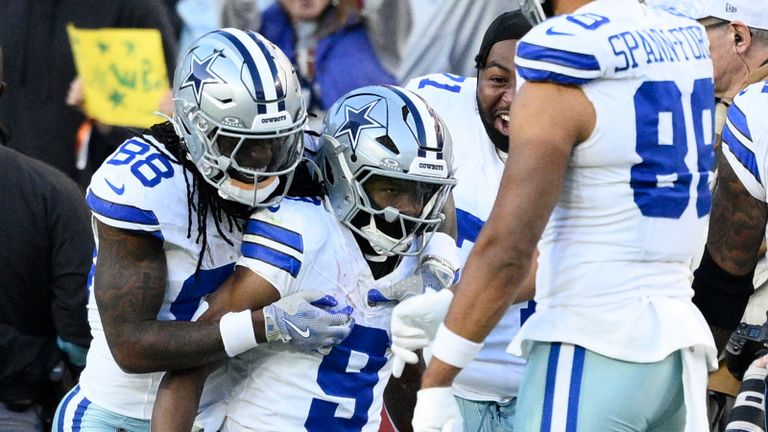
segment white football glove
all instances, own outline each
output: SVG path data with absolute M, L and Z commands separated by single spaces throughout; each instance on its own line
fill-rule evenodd
M 354 324 L 354 319 L 350 316 L 353 310 L 351 306 L 347 306 L 341 309 L 335 309 L 338 303 L 334 297 L 320 292 L 304 291 L 287 296 L 263 308 L 266 338 L 270 342 L 280 341 L 286 343 L 290 343 L 296 347 L 306 351 L 317 351 L 323 354 L 329 353 L 333 346 L 344 340 L 349 334 Z
M 412 424 L 414 432 L 453 432 L 461 418 L 452 391 L 451 387 L 434 387 L 420 390 L 417 393 L 417 400 L 412 421 Z
M 454 294 L 446 288 L 440 291 L 428 290 L 423 294 L 409 298 L 394 307 L 392 314 L 391 326 L 392 344 L 391 348 L 394 355 L 393 374 L 397 379 L 401 376 L 405 363 L 414 364 L 418 363 L 418 356 L 415 351 L 425 348 L 434 338 L 439 326 L 443 321 L 448 311 Z

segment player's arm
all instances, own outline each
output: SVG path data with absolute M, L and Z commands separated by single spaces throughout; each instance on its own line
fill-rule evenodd
M 768 215 L 764 182 L 765 149 L 768 144 L 765 125 L 763 84 L 750 87 L 736 97 L 728 110 L 722 136 L 721 156 L 718 160 L 718 181 L 714 193 L 710 215 L 708 238 L 700 266 L 694 274 L 693 288 L 695 293 L 693 301 L 699 308 L 712 329 L 718 348 L 722 348 L 730 333 L 740 321 L 750 296 L 754 290 L 753 283 L 754 268 L 761 252 Z
M 99 251 L 94 283 L 94 292 L 106 338 L 115 361 L 125 372 L 138 373 L 189 368 L 226 358 L 217 324 L 213 323 L 195 323 L 183 321 L 158 321 L 157 316 L 164 299 L 167 276 L 167 268 L 162 241 L 148 234 L 115 228 L 97 220 L 98 246 Z
M 231 334 L 223 341 L 227 352 L 231 357 L 251 348 L 259 349 L 256 343 L 290 343 L 294 346 L 309 351 L 322 350 L 338 343 L 348 335 L 353 323 L 349 316 L 351 309 L 333 310 L 337 303 L 333 297 L 312 291 L 303 291 L 281 298 L 279 291 L 267 280 L 247 267 L 237 266 L 234 273 L 204 304 L 205 311 L 197 321 L 201 323 L 220 323 L 221 331 Z M 210 364 L 195 369 L 167 372 L 160 384 L 152 415 L 152 431 L 190 431 L 196 415 L 205 379 L 218 365 Z M 246 314 L 249 321 L 256 323 L 249 329 L 247 323 L 238 324 L 240 314 Z M 255 333 L 255 342 L 248 342 Z M 300 330 L 307 330 L 303 335 Z
M 718 179 L 713 198 L 706 247 L 700 266 L 695 272 L 693 286 L 695 293 L 693 301 L 699 307 L 713 332 L 718 349 L 723 348 L 730 334 L 739 323 L 753 289 L 753 276 L 768 219 L 768 209 L 765 203 L 756 199 L 749 193 L 727 161 L 723 161 L 718 167 Z
M 546 83 L 526 83 L 517 94 L 510 111 L 510 129 L 517 132 L 510 136 L 510 153 L 501 182 L 499 193 L 491 213 L 468 259 L 443 328 L 438 331 L 433 358 L 422 380 L 422 388 L 449 387 L 459 369 L 444 361 L 447 356 L 456 359 L 444 337 L 449 333 L 479 345 L 497 323 L 512 302 L 517 299 L 518 291 L 529 276 L 537 244 L 561 191 L 571 152 L 576 144 L 588 138 L 594 127 L 596 115 L 593 106 L 580 88 Z
M 153 411 L 151 424 L 153 431 L 190 431 L 197 413 L 204 382 L 207 377 L 220 363 L 214 363 L 193 369 L 167 372 L 164 376 L 159 387 Z M 268 282 L 255 273 L 244 267 L 237 266 L 233 275 L 215 292 L 209 297 L 206 303 L 207 309 L 197 321 L 201 323 L 217 323 L 226 313 L 247 310 L 254 310 L 254 321 L 262 323 L 254 326 L 257 343 L 267 343 L 266 339 L 262 307 L 280 299 L 278 291 Z

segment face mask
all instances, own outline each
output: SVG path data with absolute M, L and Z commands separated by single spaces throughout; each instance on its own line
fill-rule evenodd
M 228 200 L 228 196 L 234 197 L 251 202 L 255 205 L 263 202 L 267 200 L 273 192 L 277 189 L 280 184 L 280 178 L 275 176 L 275 180 L 265 187 L 254 189 L 255 190 L 244 189 L 234 185 L 231 180 L 227 180 L 222 186 L 222 190 L 219 191 L 220 196 Z

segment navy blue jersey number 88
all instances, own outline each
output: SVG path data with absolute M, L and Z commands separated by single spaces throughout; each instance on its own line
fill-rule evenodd
M 644 216 L 679 219 L 690 203 L 690 186 L 693 176 L 685 162 L 685 158 L 688 152 L 686 126 L 683 103 L 681 91 L 674 81 L 653 81 L 643 83 L 635 93 L 636 129 L 637 136 L 636 149 L 643 161 L 632 167 L 630 185 L 634 192 L 634 200 Z M 711 195 L 708 185 L 709 172 L 713 169 L 714 157 L 712 143 L 705 143 L 704 114 L 709 116 L 708 127 L 714 125 L 714 112 L 713 81 L 709 78 L 696 80 L 689 103 L 698 155 L 697 168 L 700 175 L 696 191 L 696 206 L 698 218 L 709 214 Z M 667 125 L 671 130 L 671 136 L 665 138 L 668 142 L 660 142 L 659 125 Z
M 120 146 L 112 158 L 107 161 L 108 164 L 115 165 L 122 165 L 131 164 L 130 169 L 133 175 L 146 187 L 152 188 L 160 183 L 163 178 L 171 178 L 174 172 L 173 167 L 166 157 L 158 153 L 153 153 L 144 158 L 139 157 L 150 151 L 150 146 L 142 141 L 135 139 L 130 139 Z

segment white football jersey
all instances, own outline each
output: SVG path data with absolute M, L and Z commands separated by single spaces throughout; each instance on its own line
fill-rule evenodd
M 766 108 L 768 101 L 768 81 L 752 84 L 737 95 L 729 109 L 725 126 L 723 132 L 723 154 L 743 185 L 754 198 L 763 202 L 768 202 L 766 195 L 766 177 L 768 173 L 768 114 Z
M 418 257 L 404 257 L 394 271 L 375 281 L 351 232 L 332 215 L 319 200 L 286 197 L 278 207 L 255 214 L 247 225 L 238 264 L 247 267 L 272 283 L 282 297 L 302 291 L 318 291 L 333 295 L 340 303 L 352 306 L 355 325 L 350 335 L 327 355 L 300 351 L 287 344 L 275 343 L 263 345 L 230 360 L 230 370 L 248 376 L 233 389 L 222 431 L 378 431 L 383 400 L 383 392 L 391 372 L 391 360 L 389 327 L 392 306 L 368 306 L 366 301 L 368 289 L 389 285 L 403 279 L 415 271 Z
M 433 74 L 411 80 L 406 87 L 425 99 L 445 122 L 449 129 L 453 144 L 455 175 L 457 183 L 453 190 L 458 228 L 457 244 L 462 269 L 478 235 L 489 215 L 497 195 L 505 163 L 500 159 L 481 122 L 476 101 L 477 79 L 448 74 Z M 498 402 L 506 402 L 517 395 L 525 363 L 523 359 L 506 353 L 507 346 L 522 324 L 535 311 L 535 303 L 531 301 L 512 305 L 486 339 L 483 348 L 469 365 L 461 371 L 454 381 L 454 393 L 461 397 L 472 400 L 490 400 Z
M 200 271 L 195 275 L 201 245 L 195 242 L 197 235 L 197 217 L 192 215 L 191 239 L 187 237 L 188 221 L 187 189 L 184 170 L 166 150 L 164 146 L 150 137 L 129 139 L 119 147 L 93 175 L 86 199 L 94 217 L 104 224 L 121 229 L 146 232 L 162 240 L 168 272 L 164 299 L 157 320 L 190 320 L 200 303 L 201 298 L 214 290 L 233 272 L 242 234 L 236 231 L 227 237 L 235 246 L 228 245 L 217 231 L 211 214 L 207 215 L 207 246 Z M 130 374 L 122 371 L 112 356 L 106 341 L 93 291 L 93 268 L 88 280 L 88 317 L 93 338 L 80 383 L 83 392 L 90 401 L 101 407 L 119 414 L 140 419 L 149 419 L 162 373 Z M 187 181 L 192 182 L 191 174 L 187 173 Z M 94 258 L 94 266 L 98 259 L 98 252 Z
M 684 347 L 701 346 L 715 359 L 712 337 L 698 309 L 690 302 L 689 264 L 707 224 L 711 198 L 708 183 L 713 166 L 713 126 L 714 104 L 712 70 L 706 31 L 697 22 L 668 10 L 649 8 L 635 0 L 595 0 L 571 14 L 551 18 L 529 32 L 518 44 L 515 62 L 519 76 L 525 80 L 580 86 L 594 107 L 597 120 L 592 135 L 573 149 L 561 194 L 539 245 L 540 256 L 536 284 L 537 311 L 520 330 L 510 350 L 518 355 L 529 350 L 531 340 L 572 343 L 613 358 L 636 362 L 655 362 Z

